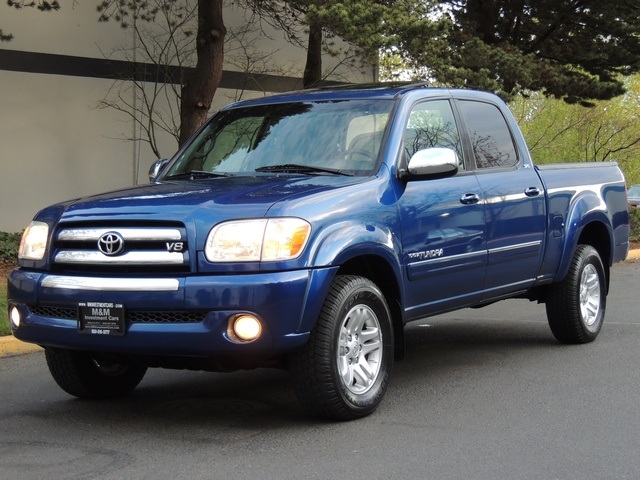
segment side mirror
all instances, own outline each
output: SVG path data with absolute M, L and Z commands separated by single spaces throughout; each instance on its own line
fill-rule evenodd
M 167 164 L 169 163 L 169 159 L 159 159 L 151 166 L 148 173 L 150 182 L 154 182 L 159 175 Z
M 459 160 L 456 152 L 448 148 L 428 148 L 419 151 L 414 154 L 409 161 L 407 172 L 408 176 L 437 176 L 441 177 L 454 175 L 458 172 L 459 164 Z

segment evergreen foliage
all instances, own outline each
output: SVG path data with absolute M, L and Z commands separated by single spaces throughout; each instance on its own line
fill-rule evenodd
M 431 38 L 415 38 L 406 45 L 409 56 L 419 64 L 428 66 L 432 77 L 447 85 L 474 88 L 495 92 L 508 99 L 527 90 L 540 91 L 571 103 L 581 102 L 588 104 L 595 99 L 606 100 L 625 93 L 621 77 L 640 72 L 640 8 L 636 2 L 591 0 L 446 0 L 439 2 L 439 15 L 450 19 L 451 23 L 446 35 L 446 48 L 434 52 Z

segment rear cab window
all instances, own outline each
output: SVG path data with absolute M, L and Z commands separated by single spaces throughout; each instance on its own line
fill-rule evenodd
M 457 104 L 465 123 L 468 132 L 472 153 L 478 170 L 490 168 L 513 168 L 519 164 L 519 159 L 512 135 L 505 119 L 498 107 L 491 104 L 478 101 L 458 100 Z

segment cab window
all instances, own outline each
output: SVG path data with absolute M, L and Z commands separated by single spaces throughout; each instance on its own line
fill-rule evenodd
M 417 104 L 411 111 L 404 134 L 404 141 L 403 145 L 405 157 L 407 161 L 418 151 L 433 147 L 448 148 L 454 150 L 461 161 L 462 155 L 459 134 L 450 102 L 446 100 L 435 100 Z M 463 168 L 462 161 L 459 168 Z
M 465 100 L 457 102 L 467 127 L 476 164 L 478 169 L 493 168 L 508 168 L 518 165 L 518 158 L 512 136 L 505 119 L 499 109 L 494 105 L 482 102 Z

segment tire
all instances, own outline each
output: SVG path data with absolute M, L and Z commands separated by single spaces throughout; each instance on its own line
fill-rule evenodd
M 290 368 L 295 392 L 302 405 L 311 412 L 321 417 L 336 420 L 350 420 L 366 416 L 375 410 L 381 401 L 387 388 L 389 376 L 393 365 L 394 349 L 393 332 L 390 312 L 384 297 L 376 285 L 368 279 L 356 276 L 337 276 L 333 282 L 307 344 L 290 356 Z
M 102 399 L 113 398 L 126 395 L 134 389 L 142 380 L 146 372 L 147 368 L 143 366 L 121 364 L 108 362 L 89 352 L 50 348 L 45 348 L 45 354 L 48 367 L 52 376 L 58 385 L 66 392 L 76 397 L 88 399 Z
M 550 286 L 546 303 L 546 308 L 548 320 L 552 333 L 558 341 L 568 344 L 583 344 L 595 340 L 601 330 L 605 314 L 607 286 L 607 280 L 604 267 L 598 252 L 591 245 L 578 245 L 575 252 L 568 274 L 561 282 Z

